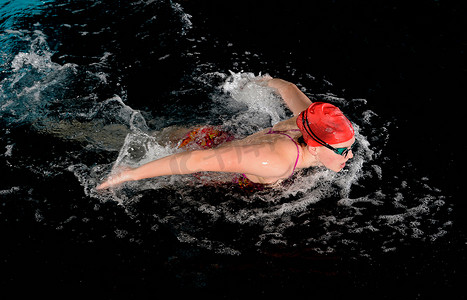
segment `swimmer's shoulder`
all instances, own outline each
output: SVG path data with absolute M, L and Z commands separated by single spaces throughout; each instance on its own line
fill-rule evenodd
M 296 122 L 297 117 L 292 117 L 292 118 L 276 123 L 272 128 L 272 130 L 277 131 L 292 131 L 298 129 Z

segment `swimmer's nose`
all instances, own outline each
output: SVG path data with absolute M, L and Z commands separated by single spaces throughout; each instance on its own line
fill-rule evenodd
M 351 151 L 350 149 L 346 156 L 347 159 L 352 159 L 354 157 L 352 149 Z

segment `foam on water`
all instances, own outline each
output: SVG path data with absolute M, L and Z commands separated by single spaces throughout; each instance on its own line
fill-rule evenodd
M 136 166 L 177 152 L 176 144 L 164 143 L 159 136 L 162 132 L 152 132 L 135 128 L 131 129 L 116 160 L 112 165 L 85 168 L 86 172 L 76 173 L 87 188 L 88 194 L 103 201 L 114 200 L 124 205 L 135 218 L 142 214 L 152 213 L 165 226 L 169 226 L 181 242 L 194 245 L 220 253 L 239 254 L 249 248 L 294 247 L 299 245 L 310 247 L 319 253 L 332 253 L 343 248 L 347 251 L 356 251 L 355 255 L 371 256 L 374 251 L 394 251 L 402 239 L 434 240 L 444 235 L 449 223 L 441 224 L 434 215 L 445 206 L 442 195 L 427 186 L 421 181 L 412 183 L 412 187 L 417 185 L 417 194 L 410 193 L 408 184 L 400 181 L 401 188 L 387 191 L 382 163 L 384 158 L 380 151 L 376 152 L 362 131 L 376 131 L 371 127 L 371 119 L 376 117 L 376 113 L 366 110 L 362 118 L 354 118 L 357 146 L 352 160 L 342 172 L 337 173 L 324 169 L 300 170 L 294 177 L 293 181 L 274 189 L 248 194 L 241 193 L 221 184 L 204 186 L 207 181 L 215 182 L 223 177 L 216 174 L 207 175 L 201 180 L 190 175 L 161 177 L 137 182 L 127 183 L 107 194 L 95 193 L 91 187 L 101 180 L 111 168 L 115 170 L 123 166 Z M 230 120 L 226 120 L 226 126 L 240 136 L 271 126 L 287 117 L 282 102 L 273 91 L 259 82 L 260 77 L 252 74 L 234 73 L 227 76 L 221 88 L 222 93 L 213 95 L 211 100 L 228 109 L 239 103 L 246 106 L 244 110 L 233 109 Z M 146 198 L 139 193 L 148 192 L 157 199 L 159 191 L 170 189 L 176 196 L 167 196 L 153 203 L 154 211 L 144 212 L 137 209 L 139 203 Z M 352 102 L 362 105 L 362 99 L 348 101 L 331 95 L 313 95 L 341 105 L 352 115 Z M 362 234 L 372 236 L 378 245 L 356 247 Z M 227 228 L 236 228 L 236 234 L 218 237 L 218 223 Z M 241 127 L 235 124 L 239 119 L 243 122 Z M 380 139 L 380 145 L 386 141 L 386 137 Z M 301 236 L 297 238 L 296 232 L 300 232 Z M 376 135 L 386 131 L 382 129 Z
M 9 127 L 28 126 L 37 132 L 70 143 L 73 147 L 36 168 L 37 172 L 47 175 L 50 169 L 72 172 L 83 187 L 85 194 L 98 202 L 117 201 L 135 221 L 152 216 L 151 230 L 169 229 L 180 242 L 219 253 L 238 255 L 246 251 L 263 251 L 270 249 L 305 247 L 319 253 L 347 253 L 371 257 L 373 252 L 392 252 L 402 244 L 413 240 L 433 241 L 443 236 L 451 225 L 447 216 L 450 210 L 441 192 L 429 185 L 429 180 L 413 177 L 409 172 L 392 173 L 390 163 L 398 158 L 382 151 L 389 138 L 390 122 L 379 119 L 378 114 L 368 109 L 365 99 L 346 99 L 333 94 L 302 87 L 315 76 L 306 73 L 302 82 L 296 82 L 312 100 L 328 101 L 339 106 L 355 125 L 356 145 L 353 158 L 342 172 L 336 173 L 320 168 L 301 170 L 281 186 L 252 193 L 246 193 L 228 183 L 229 179 L 219 174 L 168 176 L 124 184 L 107 192 L 97 192 L 94 187 L 111 173 L 125 166 L 134 167 L 179 151 L 176 144 L 167 139 L 173 124 L 184 124 L 179 116 L 206 116 L 206 107 L 179 107 L 176 114 L 160 116 L 151 111 L 137 110 L 128 103 L 127 92 L 118 80 L 110 80 L 109 70 L 114 54 L 105 49 L 99 56 L 87 58 L 86 63 L 61 63 L 55 62 L 45 34 L 39 30 L 7 30 L 0 33 L 2 78 L 0 82 L 0 115 L 3 123 Z M 211 115 L 221 122 L 224 128 L 240 138 L 273 125 L 291 116 L 281 99 L 272 90 L 261 83 L 261 75 L 241 72 L 222 73 L 211 62 L 196 61 L 199 66 L 194 75 L 195 80 L 212 89 L 206 102 L 212 103 Z M 172 8 L 184 21 L 187 32 L 191 25 L 189 18 L 178 4 L 172 4 Z M 188 84 L 170 94 L 174 98 L 188 95 L 196 89 Z M 3 151 L 8 160 L 14 161 L 16 146 L 10 142 Z M 80 159 L 88 153 L 98 153 L 98 161 Z M 1 195 L 17 193 L 17 187 L 0 191 Z M 126 236 L 125 229 L 117 229 L 116 234 L 120 239 Z M 44 215 L 38 211 L 36 219 L 44 220 Z M 161 61 L 171 57 L 160 54 Z
M 47 43 L 46 37 L 40 30 L 30 31 L 6 31 L 0 35 L 2 39 L 8 38 L 16 41 L 10 46 L 17 51 L 12 52 L 11 49 L 5 49 L 10 55 L 6 57 L 2 67 L 8 75 L 0 83 L 0 113 L 3 119 L 11 125 L 31 124 L 35 126 L 47 126 L 47 124 L 88 114 L 94 109 L 99 100 L 94 93 L 96 88 L 104 82 L 101 74 L 92 72 L 74 64 L 67 64 L 61 65 L 52 61 L 53 50 L 52 52 Z M 89 85 L 79 93 L 76 93 L 68 87 L 69 82 L 85 80 Z M 21 48 L 17 46 L 25 43 L 28 47 Z
M 252 73 L 246 73 L 242 72 L 236 73 L 231 72 L 231 74 L 225 82 L 222 88 L 224 92 L 229 94 L 230 98 L 227 99 L 233 102 L 237 102 L 238 104 L 247 106 L 247 112 L 243 111 L 233 121 L 241 124 L 255 122 L 261 122 L 258 124 L 263 124 L 264 120 L 270 121 L 270 126 L 275 124 L 285 119 L 286 115 L 286 109 L 284 104 L 276 93 L 270 88 L 261 83 L 261 76 L 257 77 Z

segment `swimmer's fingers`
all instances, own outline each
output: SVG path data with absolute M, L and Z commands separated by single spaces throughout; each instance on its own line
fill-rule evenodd
M 117 174 L 109 176 L 105 181 L 96 187 L 97 190 L 101 190 L 109 188 L 120 184 L 125 182 L 134 180 L 132 174 L 132 169 L 124 169 Z

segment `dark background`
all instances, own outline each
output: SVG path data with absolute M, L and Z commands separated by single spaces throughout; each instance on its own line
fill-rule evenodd
M 281 256 L 216 257 L 210 253 L 194 253 L 199 250 L 178 245 L 169 232 L 142 230 L 142 224 L 151 223 L 150 219 L 135 223 L 117 204 L 107 203 L 100 209 L 107 211 L 105 222 L 78 222 L 71 219 L 69 229 L 58 231 L 54 226 L 54 215 L 77 216 L 97 220 L 102 212 L 94 211 L 95 201 L 84 196 L 82 187 L 71 172 L 57 178 L 40 180 L 23 170 L 12 172 L 6 164 L 2 169 L 17 186 L 19 181 L 29 182 L 34 189 L 20 191 L 19 199 L 7 199 L 3 204 L 4 220 L 2 270 L 9 277 L 2 280 L 2 287 L 9 287 L 18 293 L 38 291 L 41 295 L 55 291 L 66 294 L 101 291 L 109 298 L 121 296 L 144 298 L 166 297 L 160 291 L 177 293 L 180 286 L 197 287 L 197 292 L 204 294 L 203 284 L 209 283 L 209 288 L 223 287 L 226 291 L 215 291 L 211 294 L 217 298 L 233 298 L 274 296 L 277 290 L 286 291 L 285 296 L 318 297 L 340 298 L 350 295 L 365 298 L 427 299 L 435 295 L 444 299 L 462 299 L 467 294 L 463 291 L 466 257 L 465 218 L 466 206 L 463 191 L 466 148 L 464 126 L 465 85 L 467 72 L 465 54 L 467 43 L 465 28 L 466 4 L 460 1 L 251 1 L 179 0 L 185 12 L 192 15 L 193 31 L 206 33 L 223 44 L 232 43 L 238 50 L 259 53 L 266 65 L 250 63 L 246 72 L 267 72 L 274 76 L 283 77 L 287 66 L 294 65 L 299 70 L 327 80 L 340 90 L 339 97 L 367 99 L 369 107 L 383 119 L 392 122 L 387 153 L 392 153 L 394 174 L 404 166 L 416 169 L 416 175 L 430 177 L 430 185 L 440 188 L 454 208 L 454 227 L 443 242 L 432 248 L 425 248 L 424 244 L 401 245 L 397 252 L 369 262 L 343 261 L 336 257 L 321 258 L 307 253 L 287 253 Z M 69 150 L 69 146 L 19 128 L 14 133 L 26 138 L 16 148 L 27 148 L 27 155 L 37 152 L 48 157 L 50 148 L 59 153 Z M 152 72 L 139 65 L 131 75 L 140 75 L 128 80 L 129 98 L 135 99 L 140 86 L 148 86 L 144 72 L 151 72 L 151 79 L 167 83 L 167 91 L 181 76 L 174 65 L 173 72 Z M 75 36 L 62 35 L 64 53 L 100 50 L 98 40 L 92 41 L 96 48 L 81 46 Z M 136 237 L 146 241 L 144 248 L 109 236 L 116 228 L 124 228 Z M 34 219 L 35 205 L 42 208 L 47 225 L 38 225 Z M 230 58 L 225 58 L 225 65 L 219 64 L 219 72 L 226 73 L 232 67 Z M 138 50 L 129 42 L 123 52 L 139 56 Z M 55 23 L 79 22 L 70 15 Z M 101 17 L 98 22 L 118 22 L 118 16 L 111 20 Z M 108 236 L 89 243 L 89 238 Z M 130 25 L 122 22 L 122 32 Z M 89 19 L 97 19 L 91 10 Z M 179 262 L 172 256 L 175 251 L 178 255 Z M 257 293 L 248 293 L 246 289 L 254 289 Z M 130 106 L 137 108 L 137 100 Z M 311 294 L 300 294 L 304 289 Z M 179 257 L 196 257 L 183 260 Z M 293 76 L 284 79 L 294 81 Z
M 280 76 L 280 70 L 287 62 L 293 62 L 303 70 L 326 79 L 342 89 L 340 96 L 367 99 L 373 110 L 387 120 L 394 120 L 397 125 L 391 133 L 389 146 L 403 158 L 409 158 L 420 171 L 436 181 L 445 190 L 453 193 L 460 201 L 463 181 L 461 174 L 467 165 L 464 156 L 467 145 L 464 139 L 464 105 L 466 101 L 465 88 L 467 77 L 465 53 L 467 46 L 466 20 L 467 4 L 461 1 L 337 1 L 181 1 L 186 12 L 193 15 L 193 23 L 211 33 L 242 46 L 263 53 L 263 59 L 274 61 L 279 74 L 275 74 L 273 66 L 268 72 L 273 76 Z M 264 71 L 260 69 L 244 71 Z
M 273 62 L 266 71 L 272 75 L 280 77 L 286 65 L 294 64 L 300 70 L 328 80 L 341 89 L 340 97 L 367 99 L 369 107 L 384 119 L 393 123 L 386 151 L 393 153 L 392 172 L 397 175 L 399 168 L 407 167 L 413 169 L 416 174 L 430 178 L 432 185 L 440 189 L 448 196 L 447 201 L 454 206 L 454 228 L 445 249 L 426 249 L 422 246 L 412 245 L 408 255 L 402 254 L 387 259 L 375 273 L 360 266 L 367 281 L 360 286 L 363 297 L 426 299 L 437 296 L 463 300 L 467 294 L 461 289 L 466 260 L 464 252 L 467 205 L 463 187 L 466 166 L 465 115 L 467 72 L 465 53 L 467 46 L 466 1 L 331 1 L 209 1 L 181 1 L 186 12 L 193 15 L 192 23 L 221 39 L 233 42 L 240 49 L 261 53 L 263 60 Z M 244 71 L 265 72 L 264 67 L 258 65 L 258 69 L 248 69 Z M 400 294 L 403 289 L 417 291 L 412 294 Z M 292 82 L 294 78 L 283 78 Z M 393 269 L 384 274 L 386 268 Z

